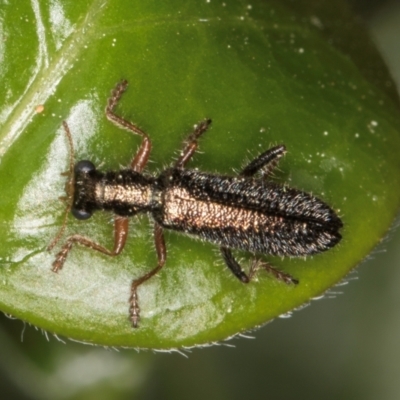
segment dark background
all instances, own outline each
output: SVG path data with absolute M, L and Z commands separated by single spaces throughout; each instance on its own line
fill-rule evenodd
M 388 237 L 364 263 L 347 277 L 347 284 L 334 288 L 322 299 L 313 301 L 309 307 L 297 312 L 290 318 L 280 319 L 253 333 L 253 338 L 237 338 L 217 346 L 171 354 L 97 348 L 68 341 L 64 342 L 35 328 L 0 314 L 0 392 L 3 399 L 97 399 L 208 399 L 295 399 L 388 400 L 400 398 L 400 244 L 400 231 L 394 227 Z M 400 89 L 400 1 L 351 0 L 353 7 L 364 18 Z

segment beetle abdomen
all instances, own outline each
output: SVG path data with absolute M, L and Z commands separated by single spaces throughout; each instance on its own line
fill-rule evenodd
M 227 247 L 275 255 L 299 256 L 318 253 L 327 250 L 339 242 L 342 237 L 338 231 L 342 224 L 333 210 L 323 202 L 311 195 L 292 188 L 273 184 L 264 180 L 235 177 L 223 177 L 186 170 L 169 170 L 168 178 L 164 189 L 163 208 L 155 215 L 156 221 L 166 228 L 184 232 L 218 244 Z

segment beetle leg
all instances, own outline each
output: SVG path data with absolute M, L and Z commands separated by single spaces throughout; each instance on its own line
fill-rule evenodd
M 143 131 L 135 125 L 119 116 L 115 114 L 114 110 L 123 94 L 127 88 L 128 83 L 125 79 L 117 84 L 108 100 L 105 112 L 107 119 L 117 126 L 126 130 L 134 134 L 140 135 L 142 138 L 142 142 L 138 151 L 131 162 L 131 168 L 137 172 L 141 172 L 147 163 L 151 152 L 151 142 L 149 136 Z
M 299 283 L 300 282 L 289 274 L 279 270 L 274 267 L 273 267 L 268 263 L 259 259 L 254 259 L 251 266 L 249 274 L 249 280 L 252 280 L 253 278 L 256 274 L 258 270 L 263 269 L 275 276 L 278 280 L 285 282 L 287 284 L 295 284 L 295 285 Z
M 58 254 L 56 256 L 55 260 L 52 265 L 52 270 L 57 273 L 62 268 L 71 249 L 74 244 L 79 244 L 85 246 L 109 256 L 115 256 L 121 253 L 125 245 L 128 233 L 128 218 L 120 217 L 116 216 L 114 222 L 114 246 L 112 251 L 102 246 L 88 238 L 77 234 L 73 235 L 68 238 Z
M 286 148 L 284 145 L 280 145 L 271 148 L 257 157 L 253 160 L 241 171 L 240 175 L 243 176 L 248 177 L 252 176 L 259 171 L 263 169 L 264 175 L 269 175 L 277 165 L 280 159 L 286 152 Z
M 228 267 L 232 272 L 241 282 L 245 283 L 249 283 L 250 281 L 249 277 L 247 275 L 243 270 L 240 265 L 236 260 L 233 255 L 230 249 L 225 247 L 221 247 L 220 250 L 223 258 L 225 262 Z
M 191 158 L 196 150 L 198 146 L 197 140 L 208 128 L 211 123 L 211 119 L 206 119 L 198 124 L 193 132 L 189 136 L 186 142 L 186 145 L 181 153 L 179 158 L 175 163 L 175 168 L 183 168 L 186 164 Z
M 129 302 L 130 304 L 129 315 L 130 313 L 130 319 L 134 328 L 137 328 L 140 318 L 140 308 L 138 302 L 138 297 L 137 288 L 153 276 L 159 272 L 164 265 L 166 260 L 166 248 L 163 233 L 163 229 L 159 224 L 155 223 L 154 228 L 154 233 L 155 245 L 157 254 L 158 262 L 157 266 L 152 270 L 141 277 L 132 281 L 131 288 L 131 294 Z
M 258 259 L 254 259 L 250 268 L 249 275 L 246 274 L 241 267 L 234 257 L 230 249 L 225 247 L 221 247 L 220 249 L 224 260 L 227 266 L 240 281 L 244 283 L 249 283 L 253 278 L 256 274 L 259 269 L 264 269 L 268 272 L 275 276 L 279 280 L 284 282 L 287 284 L 297 284 L 298 280 L 294 278 L 289 274 L 281 271 L 273 267 L 268 263 Z

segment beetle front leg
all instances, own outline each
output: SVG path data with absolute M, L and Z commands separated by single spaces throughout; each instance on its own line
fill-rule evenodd
M 155 222 L 154 229 L 154 233 L 155 245 L 157 254 L 158 262 L 157 266 L 152 270 L 141 277 L 132 281 L 131 288 L 131 294 L 129 302 L 130 306 L 129 313 L 131 322 L 133 327 L 137 329 L 140 318 L 140 309 L 138 301 L 138 295 L 137 290 L 139 286 L 148 280 L 153 276 L 159 272 L 164 265 L 166 261 L 166 249 L 165 242 L 163 234 L 163 230 L 161 226 Z
M 142 171 L 147 163 L 150 155 L 152 145 L 149 136 L 143 131 L 135 125 L 119 116 L 115 114 L 114 110 L 123 94 L 127 88 L 128 83 L 125 79 L 117 84 L 108 100 L 105 112 L 106 116 L 113 124 L 134 134 L 142 136 L 142 142 L 138 151 L 131 162 L 131 168 L 137 172 L 142 172 Z
M 114 222 L 114 246 L 112 251 L 102 246 L 88 238 L 77 234 L 73 235 L 68 238 L 60 251 L 56 256 L 56 258 L 52 265 L 52 270 L 57 273 L 62 268 L 71 249 L 74 244 L 79 244 L 85 246 L 109 256 L 115 256 L 121 253 L 125 245 L 128 233 L 128 218 L 125 218 L 116 216 Z

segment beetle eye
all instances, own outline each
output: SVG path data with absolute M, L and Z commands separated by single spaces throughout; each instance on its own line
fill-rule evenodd
M 85 220 L 91 217 L 92 216 L 92 212 L 90 211 L 82 210 L 74 208 L 73 207 L 71 211 L 74 217 L 79 220 Z
M 89 161 L 85 160 L 81 160 L 83 161 L 79 161 L 75 166 L 74 171 L 76 173 L 88 173 L 96 169 L 93 163 Z

